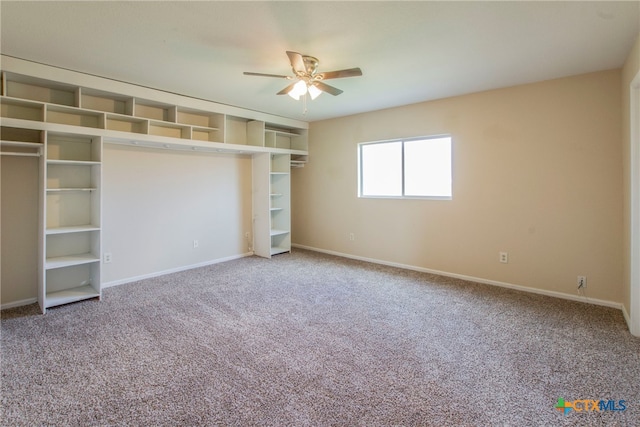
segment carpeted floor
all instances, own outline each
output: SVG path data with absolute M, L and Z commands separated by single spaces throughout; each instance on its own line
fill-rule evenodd
M 197 426 L 457 426 L 640 425 L 640 339 L 630 336 L 620 311 L 298 250 L 269 260 L 252 257 L 106 289 L 102 301 L 87 301 L 53 309 L 41 316 L 35 305 L 2 311 L 2 410 L 0 421 L 5 426 Z M 625 400 L 625 411 L 571 411 L 566 415 L 554 408 L 559 398 L 614 401 Z

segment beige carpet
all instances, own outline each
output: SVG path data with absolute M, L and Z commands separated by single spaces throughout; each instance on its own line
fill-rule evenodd
M 270 260 L 252 257 L 107 289 L 102 302 L 89 301 L 56 308 L 41 316 L 34 305 L 1 312 L 2 400 L 1 424 L 8 426 L 197 426 L 445 426 L 640 425 L 640 339 L 630 336 L 620 311 L 297 250 Z M 626 411 L 571 411 L 566 415 L 554 408 L 560 396 L 569 402 L 580 399 L 625 401 Z

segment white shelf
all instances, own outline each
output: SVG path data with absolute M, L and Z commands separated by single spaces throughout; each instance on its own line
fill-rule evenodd
M 46 295 L 46 300 L 45 307 L 47 308 L 79 301 L 92 298 L 100 297 L 100 292 L 97 291 L 89 285 L 84 285 L 79 287 L 48 293 Z
M 191 125 L 191 126 L 193 130 L 210 131 L 217 131 L 221 130 L 221 129 L 217 127 L 213 127 L 197 126 Z M 185 124 L 180 124 L 183 125 Z M 187 126 L 189 125 L 184 125 Z
M 271 207 L 270 210 L 271 212 L 280 211 L 284 209 L 280 207 L 279 207 Z
M 93 191 L 98 190 L 95 188 L 49 188 L 45 191 L 50 192 L 80 192 Z
M 99 262 L 100 258 L 95 255 L 91 253 L 85 253 L 87 254 L 82 254 L 49 258 L 46 259 L 45 266 L 46 269 L 52 269 L 65 267 L 84 264 L 95 262 Z
M 270 236 L 275 236 L 284 235 L 289 233 L 289 230 L 271 229 L 270 232 Z
M 71 233 L 83 232 L 92 231 L 99 231 L 101 228 L 93 225 L 81 225 L 79 226 L 67 226 L 63 227 L 47 228 L 46 233 L 48 235 L 62 234 Z
M 283 253 L 290 252 L 290 248 L 280 247 L 272 247 L 271 250 L 271 255 L 275 255 Z
M 102 162 L 92 161 L 88 161 L 70 160 L 48 159 L 47 160 L 47 164 L 68 165 L 72 166 L 75 165 L 81 166 L 84 165 L 100 165 L 101 163 Z

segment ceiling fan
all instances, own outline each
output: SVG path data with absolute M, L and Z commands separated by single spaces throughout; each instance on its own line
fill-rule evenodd
M 290 76 L 249 72 L 244 72 L 244 75 L 282 78 L 295 81 L 276 94 L 280 95 L 287 94 L 297 100 L 308 92 L 313 100 L 323 92 L 336 96 L 344 92 L 323 82 L 324 80 L 347 77 L 362 76 L 362 71 L 358 68 L 353 68 L 341 70 L 325 72 L 317 72 L 319 61 L 317 58 L 291 51 L 285 51 L 289 58 L 294 76 Z

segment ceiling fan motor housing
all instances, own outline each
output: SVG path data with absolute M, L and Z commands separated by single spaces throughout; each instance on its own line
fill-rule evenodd
M 294 69 L 292 70 L 297 76 L 302 77 L 312 77 L 317 71 L 319 60 L 315 57 L 303 55 L 302 57 L 306 72 L 301 72 Z

